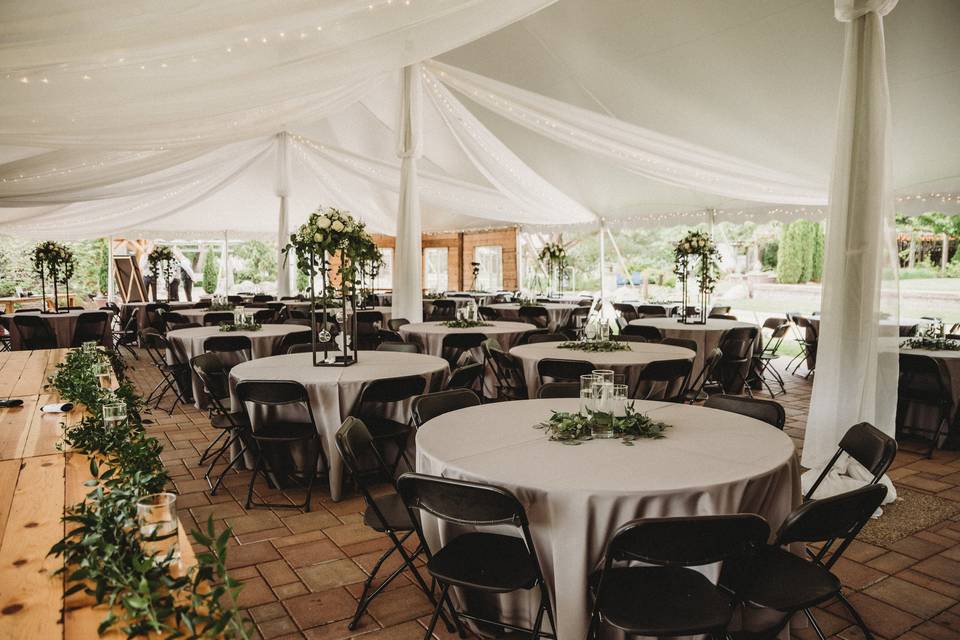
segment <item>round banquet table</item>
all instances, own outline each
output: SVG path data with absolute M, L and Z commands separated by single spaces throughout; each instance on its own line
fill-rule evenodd
M 11 350 L 22 350 L 20 333 L 13 319 L 18 315 L 25 315 L 38 316 L 44 319 L 56 339 L 58 349 L 71 347 L 79 316 L 86 314 L 99 312 L 99 310 L 71 310 L 54 314 L 50 313 L 28 312 L 6 316 L 7 321 L 7 329 L 10 334 Z M 113 347 L 113 336 L 111 327 L 113 312 L 108 310 L 103 310 L 108 316 L 106 329 L 99 343 L 107 347 Z
M 546 309 L 549 319 L 548 329 L 553 332 L 566 326 L 573 312 L 578 305 L 571 303 L 538 303 L 533 306 L 540 306 Z M 502 319 L 508 321 L 521 321 L 519 314 L 521 306 L 519 303 L 499 303 L 488 306 L 500 312 Z
M 630 351 L 606 352 L 591 352 L 559 348 L 556 343 L 547 343 L 524 344 L 510 349 L 510 354 L 520 360 L 528 390 L 529 398 L 536 398 L 540 383 L 537 367 L 538 362 L 545 357 L 566 360 L 584 360 L 593 364 L 595 368 L 612 370 L 617 374 L 622 374 L 629 389 L 633 392 L 637 386 L 637 378 L 645 366 L 653 361 L 683 359 L 693 361 L 696 355 L 693 351 L 685 348 L 655 343 L 625 342 L 630 347 Z
M 593 440 L 574 447 L 550 441 L 544 431 L 530 427 L 548 418 L 553 410 L 577 411 L 577 399 L 550 399 L 487 404 L 442 415 L 422 426 L 417 433 L 417 472 L 502 486 L 515 494 L 526 510 L 534 543 L 554 605 L 560 640 L 585 638 L 589 619 L 588 576 L 601 560 L 605 542 L 618 527 L 634 518 L 755 513 L 765 517 L 774 531 L 800 500 L 799 464 L 790 437 L 765 423 L 729 412 L 672 403 L 635 401 L 636 408 L 672 426 L 661 440 L 637 440 L 631 448 L 616 440 Z M 535 590 L 514 592 L 489 601 L 469 593 L 467 608 L 499 608 L 509 623 L 530 625 L 540 597 Z M 424 530 L 432 549 L 463 530 L 423 514 Z M 704 572 L 712 579 L 717 579 L 715 564 Z
M 940 446 L 949 438 L 953 441 L 960 439 L 960 434 L 949 434 L 949 425 L 953 425 L 953 420 L 960 408 L 960 351 L 940 350 L 927 350 L 901 347 L 899 352 L 926 356 L 937 360 L 949 375 L 953 408 L 947 417 L 948 427 L 943 430 L 938 446 Z M 937 427 L 937 410 L 930 406 L 913 403 L 909 403 L 904 417 L 904 423 L 912 428 L 928 432 L 931 438 Z
M 140 302 L 129 302 L 121 304 L 120 319 L 121 325 L 125 327 L 134 309 L 139 309 L 137 321 L 137 328 L 139 332 L 150 326 L 150 320 L 147 316 L 145 308 L 147 304 L 155 304 L 151 302 L 142 301 Z M 184 301 L 180 302 L 176 301 L 166 303 L 172 311 L 182 312 L 180 311 L 193 308 L 196 303 Z
M 301 383 L 307 389 L 323 447 L 330 465 L 329 475 L 331 498 L 336 501 L 341 497 L 343 468 L 335 443 L 335 434 L 358 400 L 363 385 L 369 381 L 395 377 L 416 375 L 426 378 L 427 390 L 435 391 L 441 388 L 449 372 L 447 362 L 441 358 L 419 354 L 372 351 L 362 351 L 356 364 L 345 367 L 313 367 L 311 353 L 283 355 L 254 360 L 236 365 L 230 373 L 231 404 L 233 412 L 242 410 L 235 392 L 237 382 L 245 380 L 293 380 Z M 408 422 L 411 416 L 410 401 L 399 403 L 386 416 L 398 421 Z M 307 420 L 306 412 L 297 408 L 286 408 L 297 415 L 278 415 L 279 419 Z M 257 424 L 255 415 L 251 424 L 256 430 Z
M 188 321 L 203 325 L 206 315 L 210 313 L 225 313 L 232 314 L 234 310 L 222 310 L 216 311 L 203 308 L 190 308 L 192 309 L 176 310 L 176 312 L 185 317 Z M 262 310 L 267 307 L 242 307 L 244 315 L 249 316 L 253 316 L 255 312 Z
M 440 322 L 413 323 L 401 326 L 399 332 L 405 341 L 419 345 L 421 352 L 436 356 L 441 356 L 443 340 L 446 335 L 454 333 L 481 333 L 490 338 L 496 339 L 504 351 L 509 351 L 521 338 L 526 332 L 537 329 L 533 324 L 515 322 L 496 321 L 485 323 L 491 326 L 485 326 L 466 329 L 459 329 L 446 327 Z M 496 395 L 496 381 L 492 370 L 485 371 L 484 386 L 484 393 L 488 398 Z M 471 354 L 477 362 L 484 362 L 482 353 L 478 350 Z
M 693 340 L 699 345 L 693 368 L 693 379 L 699 374 L 703 366 L 705 355 L 718 346 L 725 332 L 733 328 L 745 328 L 749 327 L 758 328 L 756 324 L 745 322 L 722 319 L 708 318 L 706 324 L 686 324 L 678 322 L 676 318 L 643 318 L 629 322 L 631 325 L 655 327 L 659 329 L 664 338 L 676 338 Z
M 264 324 L 259 331 L 243 331 L 221 332 L 217 326 L 196 327 L 169 331 L 166 336 L 171 347 L 167 354 L 167 363 L 174 364 L 178 362 L 189 363 L 192 358 L 205 352 L 203 345 L 206 338 L 213 336 L 248 336 L 251 341 L 251 350 L 250 357 L 254 359 L 265 358 L 273 355 L 285 336 L 290 333 L 309 331 L 309 327 L 298 325 Z M 194 374 L 191 369 L 190 373 L 192 390 L 195 406 L 201 409 L 207 408 L 208 401 L 199 377 Z M 235 364 L 243 360 L 230 361 L 225 355 L 220 355 L 227 365 Z

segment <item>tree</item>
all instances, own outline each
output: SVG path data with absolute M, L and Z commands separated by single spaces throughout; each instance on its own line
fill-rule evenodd
M 820 282 L 822 278 L 824 254 L 824 244 L 825 242 L 822 225 L 818 223 L 813 223 L 813 238 L 811 275 L 810 280 L 816 282 Z
M 202 286 L 205 292 L 212 293 L 216 290 L 219 270 L 219 266 L 215 251 L 211 249 L 206 252 L 203 265 Z
M 277 271 L 277 258 L 275 249 L 263 241 L 257 240 L 252 240 L 240 244 L 233 250 L 232 254 L 243 261 L 241 267 L 234 273 L 234 280 L 238 282 L 249 281 L 255 284 L 276 279 Z
M 786 284 L 795 284 L 819 280 L 822 274 L 823 248 L 823 233 L 819 224 L 808 220 L 798 220 L 785 227 L 778 251 L 777 262 L 778 282 Z

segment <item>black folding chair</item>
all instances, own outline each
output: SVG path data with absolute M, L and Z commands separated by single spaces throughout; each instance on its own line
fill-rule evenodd
M 722 392 L 739 390 L 742 386 L 752 398 L 752 390 L 750 386 L 752 358 L 757 341 L 758 327 L 734 327 L 725 332 L 720 342 L 719 347 L 723 354 L 719 367 L 719 374 L 716 379 L 721 383 Z
M 426 540 L 414 510 L 428 513 L 444 521 L 476 528 L 513 525 L 521 532 L 522 538 L 484 531 L 473 531 L 457 536 L 435 551 L 424 542 L 428 571 L 441 587 L 441 594 L 425 633 L 425 640 L 431 638 L 444 604 L 449 608 L 458 631 L 462 633 L 460 617 L 525 634 L 533 640 L 541 638 L 555 638 L 556 626 L 551 605 L 523 506 L 510 491 L 494 486 L 410 473 L 399 477 L 397 487 L 422 540 Z M 449 597 L 451 587 L 497 594 L 523 590 L 539 589 L 540 605 L 532 628 L 526 628 L 459 610 L 454 607 Z M 545 614 L 554 633 L 542 632 Z
M 398 450 L 389 467 L 391 473 L 395 474 L 401 460 L 405 461 L 409 467 L 413 469 L 413 465 L 407 457 L 406 452 L 409 438 L 413 430 L 410 425 L 383 417 L 382 410 L 385 406 L 402 402 L 424 393 L 426 382 L 422 376 L 412 375 L 370 381 L 364 384 L 357 402 L 350 415 L 362 420 L 371 434 L 374 442 L 378 445 L 391 442 Z
M 161 379 L 145 400 L 146 405 L 153 403 L 155 409 L 160 409 L 160 405 L 168 391 L 173 391 L 175 397 L 167 413 L 171 415 L 179 403 L 188 403 L 192 394 L 192 390 L 190 386 L 191 376 L 189 364 L 181 361 L 179 357 L 166 338 L 155 329 L 148 327 L 140 332 L 140 346 L 145 349 L 153 365 L 161 375 Z M 167 362 L 167 353 L 173 361 Z
M 303 331 L 297 331 L 286 334 L 282 339 L 273 353 L 273 355 L 282 355 L 288 353 L 290 348 L 295 345 L 300 345 L 304 344 L 311 345 L 311 330 L 308 329 Z
M 662 332 L 658 328 L 650 326 L 644 325 L 629 324 L 621 330 L 621 334 L 625 335 L 638 336 L 642 337 L 646 340 L 652 342 L 660 342 L 663 338 Z
M 376 481 L 388 483 L 395 490 L 393 478 L 364 423 L 357 418 L 347 417 L 335 436 L 336 447 L 344 463 L 365 503 L 363 518 L 364 525 L 388 537 L 392 544 L 375 563 L 366 579 L 353 617 L 346 627 L 354 631 L 372 601 L 381 593 L 405 570 L 409 571 L 418 587 L 422 590 L 434 607 L 438 604 L 432 588 L 428 587 L 414 562 L 426 549 L 418 536 L 416 548 L 410 553 L 403 544 L 418 531 L 400 496 L 395 491 L 374 497 L 364 476 L 373 476 Z M 399 554 L 402 562 L 371 592 L 373 583 L 384 564 L 395 553 Z M 371 470 L 362 472 L 361 460 L 375 460 Z M 455 627 L 443 616 L 448 631 L 453 632 Z
M 660 305 L 637 305 L 636 310 L 639 317 L 644 318 L 667 317 L 668 313 L 664 307 Z
M 452 320 L 456 318 L 457 303 L 453 300 L 434 300 L 432 303 L 432 311 L 430 315 L 430 321 L 437 321 Z
M 301 383 L 294 381 L 270 380 L 245 380 L 238 383 L 236 389 L 237 397 L 243 404 L 251 425 L 255 425 L 248 432 L 255 458 L 255 464 L 248 488 L 245 508 L 257 507 L 278 508 L 299 508 L 309 512 L 313 485 L 317 474 L 318 464 L 322 461 L 325 472 L 329 470 L 326 456 L 318 434 L 318 428 L 306 390 Z M 253 500 L 255 480 L 261 473 L 270 484 L 269 474 L 272 470 L 264 449 L 282 446 L 288 447 L 299 442 L 308 450 L 307 462 L 301 473 L 301 479 L 306 476 L 306 496 L 303 504 L 277 503 L 258 503 Z M 298 405 L 306 409 L 308 421 L 289 421 L 270 418 L 279 408 Z M 249 405 L 256 407 L 257 419 L 252 418 Z
M 382 340 L 379 334 L 384 325 L 383 314 L 378 311 L 356 311 L 353 316 L 352 321 L 356 323 L 356 339 L 355 348 L 359 350 L 376 350 Z
M 210 422 L 212 427 L 220 431 L 216 438 L 210 442 L 201 455 L 198 464 L 202 465 L 210 462 L 203 477 L 211 488 L 211 495 L 215 495 L 225 476 L 242 458 L 248 447 L 244 438 L 251 428 L 245 412 L 233 413 L 227 409 L 224 403 L 229 400 L 229 373 L 215 353 L 206 353 L 194 357 L 191 361 L 191 368 L 201 381 L 210 404 Z M 237 454 L 230 458 L 226 466 L 219 474 L 215 482 L 211 482 L 210 475 L 218 462 L 237 442 L 241 445 Z
M 723 356 L 722 352 L 719 348 L 715 348 L 705 355 L 703 367 L 692 384 L 688 385 L 688 389 L 685 395 L 685 402 L 692 403 L 705 399 L 707 396 L 705 389 L 707 385 L 716 379 L 716 371 Z
M 418 428 L 430 420 L 443 414 L 461 409 L 481 405 L 480 398 L 472 391 L 468 389 L 451 389 L 444 391 L 417 396 L 413 399 L 412 408 L 414 422 Z
M 950 419 L 953 408 L 952 382 L 949 370 L 938 360 L 925 355 L 910 353 L 900 353 L 899 362 L 898 400 L 896 422 L 898 434 L 911 435 L 915 436 L 920 430 L 906 424 L 907 413 L 912 403 L 931 407 L 936 410 L 937 424 L 924 456 L 929 459 L 939 443 L 940 436 Z M 958 412 L 958 417 L 954 422 L 955 426 L 960 417 Z
M 254 303 L 264 303 L 273 301 L 275 298 L 274 296 L 265 294 L 257 294 L 253 296 L 252 301 Z
M 12 347 L 11 336 L 9 332 L 9 327 L 11 321 L 10 316 L 6 316 L 0 311 L 0 352 L 11 351 Z
M 203 316 L 203 324 L 206 326 L 215 326 L 221 324 L 221 323 L 232 324 L 234 320 L 234 314 L 231 312 L 206 312 Z
M 809 500 L 813 498 L 815 492 L 842 454 L 847 454 L 869 471 L 873 476 L 870 484 L 876 484 L 886 472 L 894 460 L 898 447 L 896 440 L 888 436 L 868 423 L 862 422 L 849 428 L 839 443 L 837 451 L 824 468 L 817 479 L 804 496 L 804 500 Z
M 643 367 L 636 379 L 636 386 L 630 390 L 630 397 L 646 400 L 661 400 L 669 402 L 683 402 L 693 364 L 690 360 L 677 359 L 653 361 Z M 641 396 L 641 389 L 646 386 L 648 390 Z
M 209 336 L 203 340 L 203 352 L 217 353 L 228 371 L 237 364 L 250 360 L 252 356 L 252 344 L 249 336 L 229 335 Z
M 538 399 L 569 398 L 580 398 L 580 382 L 550 382 L 541 385 L 537 392 Z
M 506 399 L 508 400 L 527 399 L 527 388 L 524 382 L 523 373 L 513 357 L 502 350 L 498 342 L 494 339 L 487 339 L 481 345 L 485 363 L 490 367 L 494 374 L 496 393 L 494 400 Z
M 38 314 L 15 314 L 12 319 L 14 325 L 19 335 L 20 348 L 28 350 L 51 349 L 58 348 L 58 340 L 44 317 Z
M 724 565 L 720 580 L 722 586 L 739 594 L 748 607 L 770 609 L 785 614 L 777 625 L 754 637 L 774 638 L 788 623 L 795 612 L 803 611 L 820 639 L 827 638 L 810 609 L 836 598 L 844 606 L 867 639 L 872 639 L 873 635 L 859 613 L 843 594 L 840 580 L 830 570 L 882 502 L 887 492 L 886 485 L 872 484 L 845 493 L 804 503 L 785 519 L 772 545 L 763 546 L 750 561 Z M 804 559 L 783 547 L 797 543 L 824 543 L 820 550 Z
M 815 372 L 815 368 L 818 345 L 818 327 L 801 314 L 788 313 L 787 317 L 794 324 L 797 342 L 802 345 L 801 352 L 788 363 L 787 370 L 791 364 L 795 364 L 792 372 L 795 376 L 801 364 L 806 364 L 808 369 L 806 376 L 807 378 Z
M 544 306 L 526 305 L 520 307 L 518 314 L 521 322 L 532 324 L 538 328 L 545 329 L 549 327 L 549 314 Z
M 501 319 L 501 315 L 499 311 L 488 306 L 478 306 L 478 314 L 482 320 L 487 321 L 496 321 Z
M 71 344 L 72 347 L 81 347 L 84 342 L 93 341 L 97 343 L 101 343 L 110 330 L 110 317 L 108 313 L 101 311 L 81 313 L 77 318 L 77 322 Z
M 591 374 L 597 367 L 588 361 L 583 360 L 544 358 L 537 362 L 537 370 L 541 385 L 545 382 L 580 382 L 580 376 Z
M 482 397 L 482 383 L 484 375 L 484 367 L 482 363 L 471 363 L 456 368 L 452 371 L 451 376 L 445 387 L 447 390 L 454 389 L 467 389 L 474 390 L 479 388 Z
M 117 353 L 121 353 L 121 348 L 127 350 L 138 361 L 139 357 L 133 346 L 139 342 L 138 318 L 141 310 L 135 306 L 121 328 L 113 331 L 113 343 Z
M 725 315 L 729 314 L 731 310 L 731 306 L 712 306 L 710 310 L 708 315 L 712 317 L 716 315 Z
M 784 408 L 776 401 L 720 394 L 709 397 L 704 403 L 704 407 L 735 413 L 763 421 L 783 431 L 786 417 Z
M 619 312 L 624 320 L 628 323 L 633 320 L 639 319 L 639 315 L 637 309 L 633 305 L 625 303 L 614 303 L 613 308 Z
M 592 575 L 590 581 L 593 603 L 588 638 L 599 638 L 603 627 L 611 627 L 631 636 L 670 637 L 705 634 L 713 638 L 725 638 L 733 613 L 741 600 L 737 589 L 721 589 L 692 567 L 748 561 L 768 540 L 769 528 L 765 520 L 754 514 L 637 519 L 621 526 L 607 542 L 601 569 Z M 649 566 L 622 566 L 633 562 L 642 562 Z
M 770 330 L 770 336 L 760 350 L 754 350 L 752 367 L 755 375 L 767 389 L 773 399 L 776 395 L 767 378 L 767 374 L 771 375 L 774 381 L 779 385 L 781 394 L 786 393 L 784 382 L 773 363 L 778 357 L 778 352 L 791 327 L 790 321 L 782 318 L 769 317 L 764 322 L 761 328 L 761 334 L 764 329 Z
M 469 354 L 473 349 L 477 349 L 487 338 L 483 333 L 451 333 L 444 336 L 441 349 L 441 355 L 449 364 L 452 370 L 461 364 L 461 360 L 465 354 Z
M 399 332 L 400 327 L 405 325 L 410 324 L 409 320 L 402 318 L 392 318 L 387 321 L 387 328 L 392 331 Z

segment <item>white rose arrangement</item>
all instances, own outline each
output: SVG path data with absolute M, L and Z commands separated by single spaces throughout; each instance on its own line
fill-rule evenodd
M 674 271 L 681 283 L 685 283 L 691 272 L 691 268 L 696 264 L 696 276 L 699 280 L 701 293 L 712 293 L 720 277 L 719 252 L 715 242 L 709 234 L 701 231 L 693 230 L 677 243 L 675 251 L 675 267 Z

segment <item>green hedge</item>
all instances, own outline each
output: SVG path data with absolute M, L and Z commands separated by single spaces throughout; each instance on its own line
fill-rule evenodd
M 822 275 L 824 237 L 820 224 L 805 220 L 798 220 L 784 227 L 777 255 L 777 266 L 778 282 L 786 284 L 794 284 L 820 280 Z

